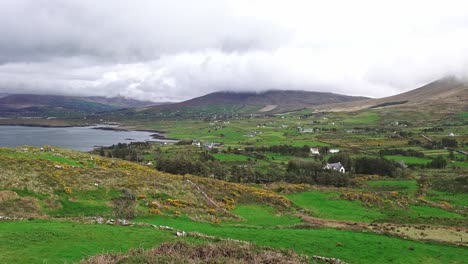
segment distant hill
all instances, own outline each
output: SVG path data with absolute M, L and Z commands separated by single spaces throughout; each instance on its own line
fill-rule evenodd
M 217 92 L 209 94 L 179 103 L 139 108 L 134 110 L 137 112 L 152 113 L 168 113 L 173 112 L 181 114 L 188 113 L 275 113 L 291 111 L 307 108 L 312 108 L 318 105 L 325 104 L 356 101 L 368 99 L 364 97 L 356 97 L 330 93 L 302 91 L 272 90 L 258 93 L 252 92 Z
M 327 111 L 354 111 L 369 108 L 404 107 L 409 107 L 413 108 L 424 107 L 437 107 L 441 109 L 445 108 L 451 110 L 459 110 L 468 111 L 468 83 L 457 79 L 453 77 L 448 77 L 433 82 L 413 90 L 393 96 L 376 99 L 370 99 L 357 102 L 351 102 L 332 104 L 322 105 L 317 109 Z
M 83 97 L 84 100 L 92 102 L 99 103 L 106 105 L 114 106 L 120 108 L 125 108 L 138 107 L 155 105 L 168 104 L 167 102 L 158 102 L 144 101 L 138 100 L 122 97 L 99 97 L 96 96 L 92 97 Z
M 0 96 L 0 116 L 52 116 L 63 117 L 80 115 L 126 108 L 148 106 L 156 103 L 145 101 L 141 101 L 119 97 L 110 98 L 102 97 L 80 97 L 70 96 L 48 95 L 18 94 L 5 94 L 4 96 Z

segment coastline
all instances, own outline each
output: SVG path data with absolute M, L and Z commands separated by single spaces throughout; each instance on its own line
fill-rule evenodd
M 112 126 L 105 124 L 82 124 L 78 125 L 52 124 L 47 124 L 15 123 L 1 123 L 0 121 L 0 126 L 18 126 L 29 127 L 52 128 L 61 128 L 84 127 L 89 127 L 92 129 L 105 130 L 109 131 L 122 132 L 127 131 L 146 132 L 155 133 L 150 135 L 151 138 L 157 140 L 161 140 L 178 141 L 178 139 L 170 138 L 165 136 L 166 131 L 146 129 L 132 129 L 131 127 L 119 126 Z

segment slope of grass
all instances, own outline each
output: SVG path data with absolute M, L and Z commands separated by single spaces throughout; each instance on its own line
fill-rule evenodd
M 464 217 L 459 214 L 454 213 L 443 210 L 439 208 L 427 206 L 418 206 L 410 205 L 409 208 L 409 215 L 416 218 L 419 217 L 428 218 L 432 217 L 449 218 L 454 218 L 463 219 Z
M 263 227 L 270 226 L 291 225 L 296 224 L 302 221 L 298 218 L 293 216 L 287 215 L 282 215 L 275 213 L 273 208 L 259 205 L 240 205 L 232 212 L 238 215 L 245 219 L 241 224 L 261 226 Z M 234 224 L 240 224 L 237 222 L 231 222 Z
M 452 193 L 433 190 L 431 190 L 427 193 L 426 198 L 429 200 L 438 202 L 443 201 L 449 202 L 450 204 L 461 207 L 468 207 L 468 193 Z
M 28 153 L 21 153 L 15 152 L 8 150 L 9 151 L 2 150 L 4 151 L 0 151 L 0 156 L 12 157 L 19 158 L 42 159 L 64 164 L 66 164 L 78 167 L 82 167 L 84 166 L 75 160 L 71 159 L 61 156 L 55 155 L 48 153 L 36 153 L 32 154 Z
M 363 111 L 365 112 L 361 112 L 356 115 L 351 116 L 342 121 L 347 124 L 370 124 L 375 123 L 380 120 L 380 117 L 378 113 L 371 111 Z
M 212 154 L 217 160 L 224 161 L 246 161 L 250 158 L 249 157 L 244 155 L 228 154 L 221 153 L 219 154 Z
M 366 181 L 366 183 L 372 191 L 403 191 L 413 193 L 417 190 L 417 184 L 415 180 L 374 180 L 372 181 Z
M 119 252 L 126 251 L 130 248 L 136 248 L 140 247 L 147 248 L 152 247 L 166 241 L 170 241 L 176 239 L 173 235 L 167 232 L 157 230 L 153 228 L 113 226 L 106 225 L 84 224 L 70 222 L 34 220 L 34 221 L 0 222 L 0 263 L 53 263 L 76 262 L 83 258 L 107 251 Z
M 251 241 L 259 245 L 277 248 L 289 248 L 306 255 L 319 255 L 339 258 L 350 263 L 462 263 L 468 256 L 468 252 L 463 248 L 439 244 L 423 243 L 375 234 L 325 228 L 321 229 L 292 229 L 233 227 L 222 224 L 218 225 L 196 222 L 184 217 L 177 218 L 161 217 L 146 217 L 138 220 L 160 225 L 166 225 L 187 231 L 198 232 L 221 237 Z
M 366 208 L 356 201 L 349 201 L 336 199 L 332 198 L 340 194 L 337 192 L 330 192 L 310 191 L 312 192 L 297 193 L 288 195 L 288 198 L 295 204 L 303 208 L 305 208 L 311 211 L 312 216 L 328 219 L 358 221 L 371 222 L 385 216 L 376 208 Z

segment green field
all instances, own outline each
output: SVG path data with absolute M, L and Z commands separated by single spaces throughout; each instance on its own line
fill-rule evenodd
M 172 234 L 152 228 L 114 226 L 90 224 L 82 224 L 73 222 L 59 221 L 45 221 L 41 220 L 29 221 L 0 222 L 0 263 L 64 263 L 76 262 L 84 258 L 100 253 L 109 251 L 118 252 L 126 251 L 131 248 L 149 248 L 166 241 L 170 241 L 176 239 Z
M 286 228 L 273 228 L 233 227 L 221 224 L 217 225 L 195 222 L 185 218 L 150 217 L 138 219 L 142 221 L 160 225 L 166 225 L 187 231 L 199 232 L 220 237 L 237 239 L 255 242 L 256 244 L 276 248 L 289 248 L 303 254 L 309 255 L 334 256 L 350 263 L 449 263 L 460 263 L 468 256 L 468 252 L 463 248 L 452 246 L 411 241 L 387 236 L 326 228 L 314 229 Z
M 238 215 L 244 219 L 241 223 L 237 222 L 232 222 L 232 224 L 239 225 L 239 224 L 243 225 L 260 226 L 264 227 L 273 226 L 284 226 L 296 224 L 300 223 L 301 221 L 298 217 L 282 214 L 278 212 L 275 213 L 274 209 L 270 207 L 255 205 L 240 205 L 232 212 Z
M 311 192 L 300 193 L 288 195 L 288 198 L 298 206 L 309 210 L 312 216 L 321 218 L 330 219 L 345 220 L 356 221 L 371 222 L 380 218 L 384 217 L 384 214 L 380 212 L 377 208 L 366 208 L 356 201 L 349 201 L 337 199 L 335 197 L 339 196 L 340 192 L 327 192 L 313 191 Z
M 0 222 L 0 263 L 70 263 L 106 251 L 124 252 L 129 249 L 149 248 L 164 242 L 180 239 L 195 243 L 214 242 L 192 237 L 177 238 L 173 232 L 144 227 L 124 227 L 81 223 L 95 216 L 119 218 L 115 197 L 131 200 L 136 222 L 170 226 L 176 229 L 224 238 L 249 241 L 259 245 L 282 249 L 292 249 L 302 254 L 335 257 L 350 263 L 463 263 L 468 257 L 466 246 L 456 246 L 459 233 L 466 236 L 468 198 L 466 191 L 468 161 L 465 155 L 454 150 L 467 150 L 468 137 L 466 124 L 462 121 L 467 112 L 446 114 L 429 111 L 422 113 L 389 107 L 347 113 L 317 112 L 306 110 L 278 115 L 208 115 L 218 111 L 235 113 L 243 109 L 216 106 L 204 108 L 201 114 L 187 107 L 180 115 L 191 114 L 197 118 L 152 119 L 121 121 L 132 128 L 165 130 L 168 137 L 187 140 L 174 144 L 150 143 L 140 147 L 130 145 L 117 157 L 110 147 L 102 156 L 60 149 L 46 150 L 29 147 L 13 149 L 0 149 L 0 216 L 14 214 L 28 220 Z M 392 173 L 376 170 L 357 175 L 359 159 L 363 157 L 378 157 L 382 149 L 395 150 L 413 150 L 424 153 L 424 158 L 390 154 L 384 158 L 416 166 L 404 169 L 387 160 L 377 160 Z M 329 173 L 321 169 L 332 158 L 348 161 L 351 168 L 347 174 Z M 457 134 L 453 153 L 441 143 L 451 131 Z M 191 140 L 222 143 L 218 149 L 191 146 Z M 448 167 L 432 168 L 425 166 L 438 156 L 442 156 L 447 161 Z M 409 234 L 408 227 L 418 234 L 425 232 L 448 232 L 439 235 L 429 234 L 430 238 L 413 236 L 402 237 Z M 305 146 L 320 147 L 321 155 L 312 157 Z M 372 227 L 387 225 L 400 230 L 392 232 Z M 314 133 L 301 133 L 300 128 L 314 128 Z M 340 150 L 339 156 L 326 151 L 333 147 Z M 455 240 L 443 240 L 450 231 Z M 408 156 L 408 151 L 394 151 Z M 260 146 L 279 146 L 275 148 L 260 148 Z M 422 138 L 423 133 L 433 140 Z M 371 230 L 380 230 L 380 235 Z
M 33 153 L 35 154 L 27 153 L 22 153 L 7 151 L 0 151 L 0 156 L 12 157 L 19 158 L 42 159 L 51 161 L 63 164 L 66 164 L 78 167 L 82 167 L 85 166 L 81 163 L 75 160 L 60 156 L 47 153 Z M 86 164 L 86 166 L 93 166 L 93 164 Z
M 327 219 L 346 220 L 350 221 L 365 222 L 383 221 L 390 222 L 420 222 L 430 218 L 465 219 L 462 215 L 444 210 L 439 208 L 421 205 L 410 205 L 406 208 L 399 208 L 395 207 L 385 208 L 380 208 L 376 205 L 365 207 L 358 201 L 353 201 L 343 200 L 339 198 L 339 192 L 332 192 L 312 191 L 310 192 L 298 193 L 288 195 L 288 198 L 297 205 L 310 211 L 311 216 Z M 411 192 L 411 187 L 414 191 L 414 182 L 408 181 L 389 181 L 389 189 L 396 189 L 401 190 L 402 185 L 412 196 Z M 387 181 L 378 181 L 369 185 L 374 189 L 378 185 L 380 190 Z
M 213 154 L 213 155 L 217 160 L 224 161 L 246 161 L 250 160 L 250 157 L 244 155 L 228 154 Z
M 365 183 L 369 186 L 370 190 L 375 191 L 401 191 L 413 193 L 417 190 L 417 184 L 415 180 L 374 180 L 372 181 L 366 181 Z

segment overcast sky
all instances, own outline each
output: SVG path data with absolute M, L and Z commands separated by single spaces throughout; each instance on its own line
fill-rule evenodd
M 224 0 L 147 0 L 1 0 L 0 5 L 0 92 L 82 95 L 124 96 L 139 99 L 158 101 L 178 101 L 220 90 L 245 91 L 258 91 L 272 89 L 286 89 L 320 91 L 376 97 L 391 95 L 412 89 L 447 75 L 465 76 L 468 68 L 468 1 L 394 0 L 390 1 L 330 0 L 326 1 Z

